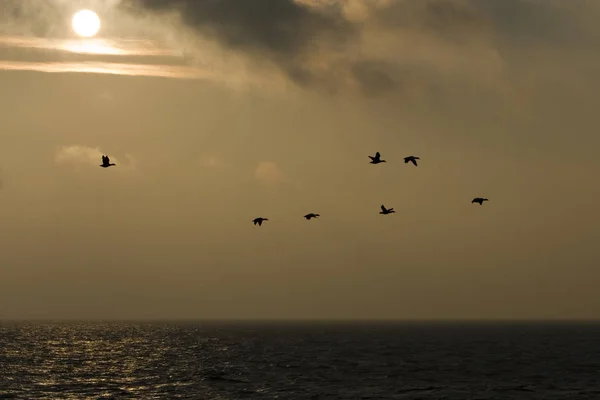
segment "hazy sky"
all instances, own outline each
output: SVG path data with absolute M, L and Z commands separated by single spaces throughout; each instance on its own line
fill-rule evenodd
M 251 0 L 126 1 L 6 0 L 0 6 L 0 318 L 600 318 L 600 162 L 597 154 L 600 147 L 600 2 L 579 0 Z M 101 16 L 102 30 L 94 39 L 82 40 L 73 35 L 69 19 L 79 8 L 91 8 Z M 380 151 L 387 164 L 371 165 L 367 156 Z M 99 167 L 104 152 L 118 165 L 105 170 Z M 408 154 L 422 157 L 418 167 L 402 163 Z M 378 215 L 381 203 L 396 209 L 396 215 Z M 251 220 L 259 215 L 270 219 L 261 227 L 253 226 Z M 470 200 L 478 195 L 491 199 L 481 207 Z M 308 222 L 301 217 L 310 211 L 322 217 Z

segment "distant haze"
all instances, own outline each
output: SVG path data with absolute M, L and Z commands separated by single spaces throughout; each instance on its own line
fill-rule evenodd
M 600 2 L 577 0 L 348 0 L 82 1 L 77 4 L 97 11 L 103 26 L 97 37 L 84 42 L 72 34 L 69 18 L 78 8 L 68 1 L 12 0 L 0 5 L 0 318 L 132 319 L 137 318 L 388 319 L 578 319 L 600 317 L 600 161 L 597 153 L 600 148 Z M 368 157 L 379 150 L 386 163 L 371 166 Z M 101 154 L 108 154 L 116 167 L 99 168 Z M 418 168 L 402 161 L 408 155 L 420 156 Z M 395 208 L 396 214 L 379 215 L 380 204 Z M 312 211 L 322 216 L 307 222 L 302 216 Z M 270 218 L 260 228 L 251 222 L 258 217 Z M 477 196 L 490 198 L 481 206 L 470 201 Z

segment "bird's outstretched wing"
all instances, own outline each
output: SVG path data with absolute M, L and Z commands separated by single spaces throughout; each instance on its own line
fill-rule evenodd
M 381 207 L 382 211 L 386 212 L 387 210 L 384 205 L 381 205 Z
M 102 163 L 105 164 L 107 163 L 107 157 L 104 155 L 102 155 Z
M 380 158 L 380 152 L 376 152 L 375 157 L 376 158 Z

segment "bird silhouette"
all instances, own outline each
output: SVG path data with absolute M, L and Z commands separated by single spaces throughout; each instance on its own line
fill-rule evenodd
M 268 219 L 266 218 L 259 217 L 254 219 L 253 220 L 254 225 L 257 225 L 262 226 L 263 221 L 268 221 Z
M 313 219 L 311 218 L 316 218 L 320 216 L 320 214 L 312 213 L 310 213 L 304 216 L 304 218 L 308 220 Z
M 412 162 L 416 167 L 417 165 L 417 161 L 415 161 L 420 159 L 420 158 L 416 156 L 407 156 L 409 157 L 405 157 L 404 160 L 405 163 Z
M 111 163 L 110 164 L 110 160 L 108 156 L 102 155 L 102 163 L 100 166 L 104 168 L 107 168 L 111 166 L 115 166 L 117 164 Z
M 478 204 L 482 205 L 484 201 L 490 201 L 486 198 L 477 197 L 472 200 L 472 203 L 480 203 Z
M 380 152 L 377 152 L 374 157 L 372 156 L 368 156 L 371 160 L 370 164 L 376 164 L 384 162 L 386 162 L 386 160 L 383 160 L 379 157 L 381 157 Z
M 384 215 L 392 213 L 396 213 L 395 212 L 393 208 L 385 209 L 387 208 L 383 205 L 381 205 L 381 209 L 382 211 L 378 214 L 384 214 Z

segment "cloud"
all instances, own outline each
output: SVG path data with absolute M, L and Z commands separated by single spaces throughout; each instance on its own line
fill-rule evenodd
M 227 57 L 240 61 L 238 71 L 280 79 L 279 74 L 295 86 L 331 94 L 353 93 L 368 97 L 399 95 L 412 100 L 448 99 L 475 90 L 504 96 L 508 102 L 514 101 L 530 89 L 517 80 L 531 78 L 532 72 L 528 69 L 538 67 L 528 51 L 532 45 L 546 42 L 548 46 L 540 50 L 556 64 L 564 65 L 567 61 L 561 55 L 562 47 L 590 42 L 587 48 L 592 50 L 600 30 L 593 24 L 594 16 L 599 16 L 599 7 L 589 2 L 580 1 L 568 2 L 525 0 L 425 0 L 419 1 L 397 0 L 254 0 L 250 2 L 235 0 L 140 0 L 138 4 L 151 13 L 176 15 L 186 29 L 173 29 L 178 32 L 191 32 L 198 41 L 184 40 L 207 58 L 219 52 L 206 52 L 207 43 L 215 43 L 227 53 Z
M 98 148 L 93 148 L 85 146 L 73 145 L 71 146 L 65 146 L 60 148 L 57 152 L 55 158 L 55 162 L 62 164 L 85 164 L 93 165 L 101 163 L 101 157 L 104 153 Z M 117 163 L 114 159 L 113 162 Z
M 275 162 L 267 161 L 261 161 L 258 165 L 255 171 L 255 178 L 264 183 L 273 185 L 282 183 L 287 182 L 286 176 Z
M 132 64 L 99 62 L 78 62 L 74 63 L 64 62 L 25 62 L 5 60 L 0 60 L 0 70 L 11 71 L 33 71 L 51 73 L 67 73 L 71 72 L 135 76 L 157 77 L 179 79 L 205 79 L 214 78 L 215 75 L 209 72 L 183 66 L 155 65 Z
M 172 1 L 146 0 L 141 2 L 147 9 L 159 12 L 177 10 L 181 11 L 181 21 L 204 38 L 210 38 L 231 51 L 249 57 L 255 67 L 266 69 L 272 65 L 298 86 L 334 93 L 350 90 L 369 96 L 379 95 L 396 90 L 406 90 L 431 78 L 433 74 L 454 74 L 463 66 L 469 67 L 464 76 L 475 80 L 478 75 L 498 72 L 502 67 L 500 58 L 495 50 L 481 43 L 481 37 L 485 35 L 486 25 L 483 13 L 465 1 L 373 1 L 259 0 L 241 3 L 237 0 L 189 1 Z
M 114 95 L 110 92 L 106 90 L 103 91 L 97 94 L 97 98 L 102 101 L 110 101 L 114 100 Z
M 202 158 L 201 163 L 202 166 L 212 168 L 218 167 L 223 165 L 223 163 L 221 159 L 215 156 L 206 156 Z
M 266 90 L 306 89 L 328 94 L 356 95 L 370 97 L 397 96 L 406 101 L 446 107 L 447 103 L 460 104 L 464 97 L 494 97 L 518 111 L 537 93 L 566 74 L 585 80 L 581 71 L 599 63 L 595 50 L 600 43 L 600 27 L 595 23 L 600 15 L 600 7 L 594 2 L 575 0 L 567 2 L 556 0 L 264 0 L 114 0 L 107 2 L 88 0 L 86 5 L 97 10 L 105 22 L 107 36 L 82 47 L 71 39 L 60 38 L 71 28 L 56 22 L 66 18 L 76 7 L 67 1 L 43 2 L 24 0 L 5 3 L 0 32 L 12 33 L 4 41 L 12 46 L 39 47 L 79 56 L 108 56 L 106 60 L 53 60 L 45 62 L 6 60 L 0 68 L 56 72 L 108 73 L 167 78 L 212 80 L 233 88 L 251 86 Z M 39 38 L 14 39 L 24 31 Z M 137 59 L 113 63 L 108 58 L 123 60 L 125 55 Z M 15 21 L 28 20 L 27 28 Z
M 102 39 L 94 38 L 82 40 L 76 39 L 66 39 L 35 37 L 11 36 L 0 36 L 0 46 L 31 49 L 38 49 L 59 51 L 78 54 L 91 54 L 117 56 L 166 56 L 179 56 L 179 53 L 159 45 L 155 41 L 139 39 L 120 39 L 116 38 L 106 39 Z
M 313 38 L 318 39 L 328 35 L 336 39 L 350 39 L 356 31 L 339 13 L 325 13 L 317 12 L 303 4 L 289 0 L 259 0 L 251 2 L 240 2 L 236 0 L 199 1 L 182 1 L 142 0 L 141 2 L 146 8 L 156 10 L 178 10 L 184 23 L 204 34 L 213 37 L 222 43 L 232 48 L 261 50 L 272 54 L 293 55 L 309 48 Z
M 99 166 L 101 163 L 101 157 L 106 154 L 110 156 L 111 162 L 119 166 L 119 170 L 135 170 L 137 165 L 137 159 L 130 154 L 126 153 L 124 155 L 126 162 L 123 162 L 118 158 L 106 153 L 102 151 L 98 147 L 94 148 L 80 145 L 72 145 L 70 146 L 64 146 L 58 149 L 54 159 L 57 164 L 70 165 L 78 165 Z
M 32 2 L 28 0 L 18 3 L 10 1 L 3 2 L 0 14 L 0 70 L 45 72 L 110 74 L 182 79 L 219 79 L 209 67 L 200 63 L 189 65 L 189 57 L 175 47 L 167 45 L 146 32 L 143 37 L 129 37 L 127 27 L 132 28 L 146 24 L 144 19 L 132 20 L 130 15 L 125 12 L 120 13 L 121 17 L 115 17 L 114 12 L 119 1 L 104 3 L 92 1 L 89 5 L 107 19 L 108 32 L 101 32 L 99 37 L 86 39 L 76 38 L 70 30 L 68 14 L 75 11 L 72 4 L 63 1 L 51 2 Z M 122 28 L 116 32 L 111 31 L 111 26 Z M 16 20 L 26 22 L 15 24 Z

